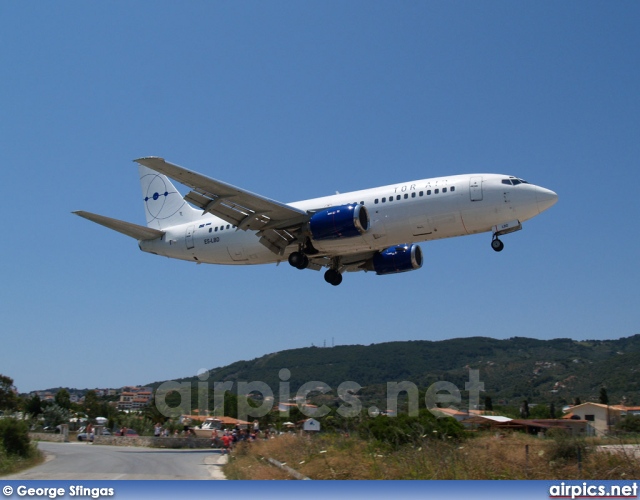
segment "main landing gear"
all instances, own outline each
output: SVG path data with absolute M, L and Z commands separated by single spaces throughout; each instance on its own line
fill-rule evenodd
M 343 279 L 342 274 L 338 271 L 334 269 L 330 268 L 325 272 L 324 277 L 325 281 L 330 284 L 334 286 L 336 286 L 340 285 Z
M 291 253 L 288 258 L 288 261 L 290 265 L 300 270 L 306 269 L 309 265 L 309 261 L 308 257 L 304 253 L 300 251 L 296 251 Z
M 324 277 L 326 282 L 334 286 L 338 286 L 343 281 L 342 275 L 339 270 L 340 264 L 339 259 L 334 259 L 331 267 L 325 272 Z M 291 266 L 301 270 L 307 268 L 310 262 L 308 256 L 301 250 L 293 252 L 288 256 L 288 261 Z

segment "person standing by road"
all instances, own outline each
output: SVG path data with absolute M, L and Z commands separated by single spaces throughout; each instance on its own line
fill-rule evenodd
M 223 453 L 229 454 L 232 443 L 232 438 L 226 431 L 225 433 L 222 437 L 223 449 Z
M 217 429 L 213 429 L 211 436 L 211 442 L 212 440 L 211 447 L 214 448 L 219 447 L 220 440 L 219 439 L 218 435 L 218 431 Z

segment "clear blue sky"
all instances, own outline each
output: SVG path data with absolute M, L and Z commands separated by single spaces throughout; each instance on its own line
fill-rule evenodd
M 387 2 L 129 2 L 107 2 L 3 2 L 0 6 L 0 157 L 3 185 L 0 308 L 0 373 L 13 377 L 20 392 L 49 387 L 116 387 L 194 375 L 199 371 L 281 350 L 323 344 L 363 344 L 416 339 L 437 340 L 468 336 L 609 339 L 640 333 L 638 298 L 639 198 L 637 184 L 640 151 L 640 5 L 636 2 L 547 1 Z M 490 233 L 423 244 L 425 263 L 420 271 L 392 276 L 353 273 L 337 289 L 326 284 L 321 273 L 295 270 L 289 266 L 236 267 L 200 266 L 141 253 L 135 241 L 70 214 L 83 209 L 144 225 L 143 207 L 134 157 L 157 156 L 283 202 L 440 175 L 487 172 L 513 174 L 558 192 L 559 204 L 503 239 L 507 248 L 499 255 L 491 251 Z

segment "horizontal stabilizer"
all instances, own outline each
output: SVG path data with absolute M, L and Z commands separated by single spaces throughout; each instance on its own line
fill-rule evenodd
M 153 240 L 162 237 L 165 233 L 159 230 L 123 221 L 84 211 L 75 211 L 74 214 L 114 230 L 138 240 Z

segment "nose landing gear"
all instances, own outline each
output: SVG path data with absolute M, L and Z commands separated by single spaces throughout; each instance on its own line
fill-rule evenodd
M 521 230 L 522 226 L 519 220 L 514 220 L 493 227 L 493 238 L 491 242 L 491 246 L 494 251 L 499 252 L 503 251 L 504 245 L 499 238 L 500 236 Z
M 492 240 L 491 245 L 492 249 L 497 252 L 501 252 L 503 250 L 504 246 L 503 242 L 496 236 L 494 234 L 494 239 Z

